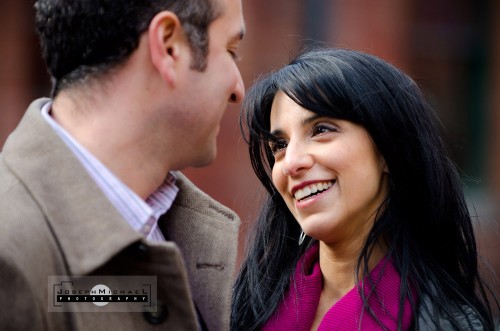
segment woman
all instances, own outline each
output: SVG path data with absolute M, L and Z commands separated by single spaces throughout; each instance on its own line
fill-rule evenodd
M 250 89 L 243 106 L 242 125 L 247 133 L 252 167 L 269 194 L 256 225 L 255 236 L 236 282 L 233 299 L 232 330 L 484 330 L 493 330 L 494 324 L 487 296 L 487 287 L 481 279 L 477 267 L 478 256 L 471 221 L 456 168 L 448 157 L 438 132 L 437 121 L 414 81 L 391 65 L 374 56 L 351 50 L 322 49 L 304 52 L 285 67 L 262 78 Z

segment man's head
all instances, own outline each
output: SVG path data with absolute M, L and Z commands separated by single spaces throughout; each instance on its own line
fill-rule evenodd
M 148 165 L 162 180 L 168 171 L 203 166 L 212 162 L 216 155 L 216 141 L 221 119 L 229 103 L 238 103 L 244 98 L 244 85 L 237 63 L 237 51 L 245 30 L 241 0 L 128 0 L 126 5 L 114 0 L 37 0 L 37 12 L 38 28 L 46 61 L 55 81 L 52 112 L 73 136 L 86 137 L 88 149 L 102 159 L 114 155 L 108 164 L 117 163 L 117 157 L 126 158 L 120 164 L 130 164 L 131 154 L 135 159 L 148 160 Z M 102 145 L 104 136 L 108 144 Z M 122 177 L 128 176 L 128 170 Z
M 239 45 L 245 31 L 241 0 L 216 0 L 220 9 L 220 14 L 210 25 L 208 29 L 209 44 L 205 70 L 201 71 L 190 68 L 189 49 L 184 37 L 175 31 L 180 31 L 177 21 L 170 12 L 163 12 L 155 16 L 150 25 L 148 38 L 149 54 L 152 63 L 161 80 L 150 88 L 156 90 L 155 95 L 163 95 L 158 112 L 161 118 L 155 118 L 154 125 L 162 125 L 163 129 L 156 128 L 156 132 L 164 132 L 171 137 L 163 141 L 177 141 L 175 148 L 170 143 L 167 149 L 177 155 L 175 164 L 171 164 L 171 169 L 183 169 L 188 166 L 195 167 L 205 166 L 213 161 L 216 155 L 216 141 L 221 119 L 229 103 L 238 103 L 244 98 L 244 85 L 237 63 Z
M 203 70 L 206 64 L 206 58 L 208 51 L 208 25 L 221 14 L 216 0 L 130 0 L 126 1 L 106 0 L 38 0 L 36 4 L 36 25 L 41 44 L 43 56 L 47 64 L 48 70 L 55 82 L 54 93 L 88 77 L 94 77 L 107 72 L 121 63 L 138 47 L 140 35 L 147 30 L 152 19 L 158 13 L 165 10 L 174 12 L 181 23 L 192 52 L 192 67 L 197 70 Z

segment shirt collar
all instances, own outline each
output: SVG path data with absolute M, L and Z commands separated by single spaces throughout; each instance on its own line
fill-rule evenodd
M 43 106 L 41 112 L 43 117 L 77 157 L 99 187 L 110 201 L 133 229 L 143 234 L 146 238 L 160 241 L 165 240 L 157 224 L 159 217 L 169 210 L 178 192 L 178 188 L 176 185 L 176 178 L 173 173 L 169 173 L 161 186 L 144 201 L 117 177 L 101 162 L 82 145 L 77 141 L 61 126 L 50 116 L 50 110 L 53 102 L 49 102 Z

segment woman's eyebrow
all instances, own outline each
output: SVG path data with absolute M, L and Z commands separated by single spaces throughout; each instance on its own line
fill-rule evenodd
M 280 129 L 276 129 L 274 130 L 269 132 L 269 134 L 273 136 L 273 137 L 282 136 L 284 133 L 284 131 Z
M 317 114 L 313 114 L 309 116 L 302 120 L 302 125 L 306 125 L 310 124 L 310 123 L 322 118 L 325 118 L 325 116 Z
M 303 119 L 301 122 L 302 125 L 305 126 L 319 119 L 324 118 L 325 118 L 325 116 L 317 114 L 313 114 Z M 284 131 L 278 128 L 279 129 L 277 129 L 270 131 L 270 134 L 274 136 L 280 136 L 284 134 Z

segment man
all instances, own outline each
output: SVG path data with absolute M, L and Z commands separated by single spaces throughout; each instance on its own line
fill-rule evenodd
M 244 32 L 241 0 L 39 0 L 36 4 L 36 21 L 44 58 L 53 80 L 52 99 L 40 99 L 33 102 L 18 126 L 5 143 L 0 159 L 0 330 L 198 330 L 224 330 L 229 328 L 229 310 L 232 280 L 236 256 L 239 219 L 233 212 L 208 197 L 176 170 L 207 165 L 216 157 L 216 139 L 220 121 L 228 103 L 239 103 L 244 95 L 243 82 L 235 61 L 237 49 Z M 157 282 L 156 298 L 145 312 L 116 312 L 96 313 L 78 312 L 78 303 L 68 306 L 67 311 L 53 312 L 50 279 L 54 276 L 70 276 L 75 280 L 91 277 L 100 283 L 103 276 L 132 276 L 154 276 Z

